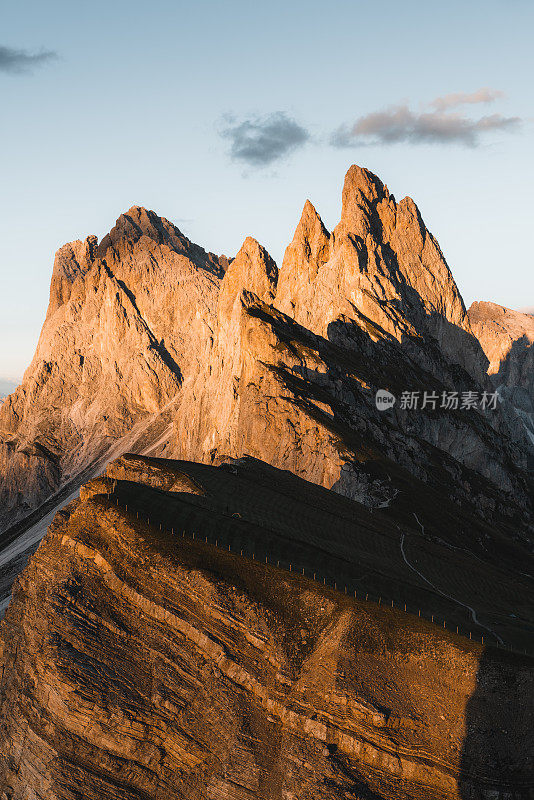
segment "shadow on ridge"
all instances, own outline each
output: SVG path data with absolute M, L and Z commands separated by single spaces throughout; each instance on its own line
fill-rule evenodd
M 475 690 L 468 702 L 465 717 L 465 735 L 461 758 L 461 777 L 458 782 L 459 796 L 465 800 L 532 800 L 534 793 L 534 676 L 531 659 L 488 648 L 482 654 L 479 665 Z

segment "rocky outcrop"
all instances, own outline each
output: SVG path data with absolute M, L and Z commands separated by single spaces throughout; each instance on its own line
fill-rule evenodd
M 64 247 L 57 256 L 48 315 L 33 363 L 19 390 L 0 407 L 0 464 L 5 475 L 1 498 L 4 524 L 11 523 L 70 481 L 74 485 L 115 455 L 128 450 L 214 463 L 248 454 L 375 507 L 390 505 L 412 518 L 415 513 L 427 532 L 457 543 L 461 525 L 457 520 L 446 529 L 431 507 L 431 496 L 459 520 L 468 506 L 474 519 L 459 541 L 485 557 L 521 559 L 532 551 L 532 489 L 521 422 L 501 409 L 442 408 L 444 395 L 492 392 L 486 357 L 473 334 L 458 290 L 438 245 L 409 197 L 398 203 L 375 175 L 354 165 L 346 175 L 340 224 L 330 234 L 308 201 L 280 271 L 262 245 L 248 237 L 234 260 L 218 259 L 190 242 L 170 223 L 143 209 L 131 209 L 99 244 L 94 237 Z M 403 408 L 400 399 L 405 392 L 435 397 L 425 408 Z M 380 388 L 397 396 L 396 405 L 385 412 L 377 410 L 375 396 Z
M 280 309 L 306 327 L 323 336 L 328 336 L 328 326 L 341 317 L 358 320 L 361 313 L 399 340 L 416 335 L 437 340 L 448 361 L 465 366 L 476 379 L 482 379 L 485 369 L 484 355 L 472 334 L 463 302 L 448 266 L 435 239 L 427 229 L 412 198 L 405 198 L 398 203 L 378 177 L 354 164 L 347 173 L 343 189 L 341 220 L 332 234 L 328 233 L 313 206 L 307 202 L 293 241 L 287 249 L 281 271 L 277 298 Z
M 26 372 L 21 386 L 0 407 L 0 468 L 3 480 L 0 489 L 0 528 L 11 525 L 92 464 L 109 457 L 111 449 L 127 436 L 122 449 L 132 448 L 136 439 L 141 450 L 161 438 L 172 419 L 164 412 L 174 403 L 186 372 L 201 355 L 213 324 L 212 311 L 225 264 L 187 240 L 171 223 L 142 208 L 135 207 L 120 217 L 112 231 L 98 244 L 95 236 L 63 246 L 56 255 L 48 311 L 33 361 Z
M 444 393 L 484 395 L 493 392 L 486 375 L 487 359 L 472 331 L 456 285 L 436 243 L 410 199 L 397 204 L 376 176 L 353 166 L 344 183 L 342 221 L 330 235 L 308 200 L 277 280 L 273 263 L 259 246 L 248 241 L 222 280 L 213 339 L 203 366 L 185 382 L 175 418 L 173 439 L 164 454 L 212 463 L 228 457 L 251 455 L 371 505 L 409 502 L 415 514 L 427 489 L 415 487 L 414 478 L 443 497 L 472 506 L 476 516 L 491 520 L 504 537 L 520 537 L 530 553 L 530 483 L 522 468 L 528 463 L 517 421 L 493 408 L 485 412 L 435 407 L 408 411 L 399 402 L 404 391 L 435 393 L 439 407 Z M 397 397 L 397 405 L 386 413 L 377 410 L 374 398 L 378 389 L 387 389 Z M 437 517 L 425 512 L 427 531 L 431 531 Z
M 530 314 L 518 312 L 490 302 L 476 302 L 469 308 L 469 316 L 472 327 L 489 360 L 488 372 L 495 387 L 503 398 L 508 401 L 524 425 L 526 433 L 532 447 L 532 465 L 534 465 L 534 317 Z
M 427 590 L 423 579 L 403 561 L 396 528 L 388 518 L 326 490 L 251 460 L 212 467 L 128 456 L 109 466 L 108 475 L 85 486 L 80 500 L 61 510 L 18 584 L 1 630 L 0 790 L 11 800 L 71 800 L 76 797 L 138 800 L 161 797 L 196 800 L 365 799 L 457 800 L 464 798 L 529 800 L 532 795 L 532 660 L 483 646 L 401 610 L 381 607 L 321 584 L 319 576 L 290 574 L 285 558 L 318 555 L 323 575 L 351 555 L 358 580 L 377 567 L 390 591 L 406 569 L 413 599 L 422 601 Z M 451 581 L 459 591 L 459 576 L 465 573 L 464 592 L 477 597 L 486 624 L 506 619 L 505 607 L 493 609 L 495 577 L 482 566 L 475 586 L 462 553 L 449 550 Z M 432 568 L 437 553 L 427 555 L 424 535 L 414 533 L 404 551 L 418 562 L 419 573 Z M 525 602 L 515 576 L 501 572 L 502 586 L 514 585 L 514 609 Z M 280 567 L 271 558 L 277 547 Z M 443 590 L 450 588 L 443 570 Z

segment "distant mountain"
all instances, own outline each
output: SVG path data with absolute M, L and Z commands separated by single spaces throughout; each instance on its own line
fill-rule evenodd
M 527 313 L 521 313 L 490 302 L 476 302 L 469 309 L 470 322 L 490 362 L 488 371 L 495 388 L 499 390 L 500 395 L 508 400 L 523 423 L 529 441 L 534 445 L 534 317 Z
M 0 407 L 0 468 L 4 477 L 0 489 L 0 529 L 28 514 L 59 489 L 93 466 L 100 464 L 121 447 L 143 449 L 160 437 L 172 421 L 168 413 L 192 361 L 198 358 L 208 334 L 225 263 L 190 242 L 171 223 L 135 206 L 119 218 L 114 228 L 99 244 L 94 236 L 65 245 L 56 254 L 51 284 L 49 306 L 34 358 L 20 387 Z
M 0 378 L 0 398 L 4 398 L 11 393 L 18 387 L 18 383 L 10 379 Z

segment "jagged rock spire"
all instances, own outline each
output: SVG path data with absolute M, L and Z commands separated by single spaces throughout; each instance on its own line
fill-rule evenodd
M 291 315 L 298 302 L 299 296 L 306 291 L 306 287 L 314 281 L 321 266 L 328 260 L 330 253 L 330 235 L 313 205 L 307 199 L 293 238 L 285 253 L 278 284 L 276 303 L 281 310 Z
M 245 290 L 254 293 L 262 300 L 268 303 L 274 299 L 278 278 L 278 269 L 276 264 L 264 247 L 251 237 L 247 237 L 238 253 L 228 268 L 223 279 L 219 299 L 218 310 L 219 318 L 229 315 L 237 297 Z

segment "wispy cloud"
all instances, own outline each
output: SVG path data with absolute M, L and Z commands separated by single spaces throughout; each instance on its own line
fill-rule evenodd
M 34 69 L 43 65 L 57 58 L 57 54 L 53 51 L 40 51 L 36 53 L 32 53 L 25 50 L 12 48 L 0 45 L 0 71 L 11 74 L 18 74 L 18 75 L 31 73 Z
M 221 136 L 230 141 L 230 154 L 232 158 L 253 167 L 262 167 L 267 166 L 281 159 L 305 144 L 310 138 L 309 132 L 294 120 L 281 111 L 262 117 L 252 117 L 237 123 L 234 118 L 226 118 L 225 125 L 220 132 Z
M 455 108 L 461 105 L 470 104 L 491 103 L 505 96 L 502 91 L 487 87 L 484 87 L 472 93 L 451 93 L 433 100 L 430 105 L 439 111 L 444 111 L 451 108 Z
M 480 144 L 480 135 L 492 131 L 511 131 L 521 123 L 520 117 L 506 117 L 497 113 L 480 117 L 475 119 L 459 112 L 451 112 L 450 109 L 459 106 L 493 102 L 504 94 L 494 89 L 484 88 L 472 93 L 456 93 L 437 98 L 428 104 L 429 110 L 421 112 L 413 112 L 406 103 L 359 117 L 354 123 L 342 125 L 332 134 L 331 144 L 336 147 L 349 147 L 373 144 L 395 144 L 400 143 L 423 144 L 457 144 L 474 147 Z

